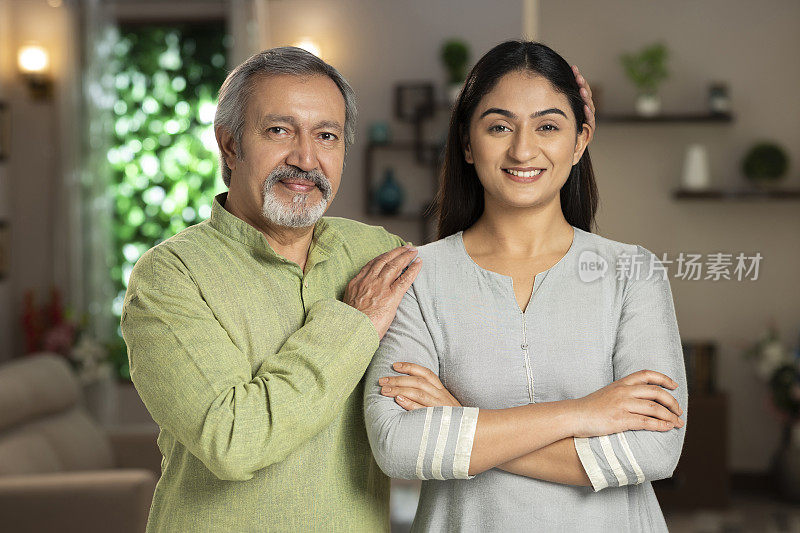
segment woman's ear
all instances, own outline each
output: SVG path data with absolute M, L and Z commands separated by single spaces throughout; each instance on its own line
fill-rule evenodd
M 465 137 L 462 142 L 462 146 L 464 154 L 465 161 L 469 164 L 474 164 L 474 160 L 471 151 L 471 146 L 468 138 Z
M 581 131 L 576 138 L 576 143 L 573 155 L 573 166 L 579 162 L 586 148 L 591 140 L 593 134 L 593 130 L 589 125 L 584 123 Z

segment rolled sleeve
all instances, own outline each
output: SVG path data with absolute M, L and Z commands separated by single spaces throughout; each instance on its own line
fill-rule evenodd
M 409 479 L 471 479 L 468 473 L 473 441 L 477 424 L 478 408 L 445 406 L 425 408 L 407 411 L 395 402 L 394 398 L 381 395 L 378 381 L 381 377 L 402 375 L 392 369 L 392 364 L 399 361 L 417 363 L 439 375 L 438 356 L 424 317 L 419 306 L 412 286 L 402 300 L 393 323 L 381 343 L 367 371 L 364 393 L 364 410 L 369 441 L 378 464 L 385 473 L 391 477 Z
M 678 383 L 678 388 L 667 391 L 675 397 L 683 413 L 684 426 L 666 431 L 631 430 L 602 436 L 574 439 L 575 448 L 595 491 L 610 487 L 616 487 L 667 478 L 674 472 L 681 454 L 687 425 L 688 400 L 686 376 L 681 343 L 670 286 L 664 270 L 651 276 L 643 275 L 629 280 L 626 288 L 613 358 L 615 380 L 645 369 L 661 372 Z M 638 247 L 639 253 L 658 264 L 658 259 L 646 249 Z

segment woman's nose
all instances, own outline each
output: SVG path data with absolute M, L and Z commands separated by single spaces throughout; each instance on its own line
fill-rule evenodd
M 529 161 L 538 155 L 540 149 L 535 137 L 532 133 L 528 132 L 523 129 L 515 133 L 510 147 L 509 148 L 509 155 L 515 160 L 521 162 Z

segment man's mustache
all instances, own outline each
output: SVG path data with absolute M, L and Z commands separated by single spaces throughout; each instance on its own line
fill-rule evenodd
M 268 176 L 264 185 L 264 190 L 267 191 L 280 181 L 292 179 L 308 181 L 314 183 L 320 190 L 324 199 L 328 200 L 332 194 L 332 187 L 329 180 L 320 170 L 316 169 L 309 171 L 304 171 L 296 167 L 286 166 L 282 166 L 274 169 Z

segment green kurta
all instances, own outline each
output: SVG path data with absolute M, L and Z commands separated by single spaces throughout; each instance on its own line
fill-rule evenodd
M 341 218 L 325 217 L 316 224 L 305 275 L 298 265 L 276 254 L 260 232 L 224 209 L 225 193 L 215 198 L 210 219 L 187 229 L 146 252 L 136 264 L 130 278 L 121 320 L 122 332 L 127 345 L 133 383 L 161 431 L 157 442 L 163 455 L 162 474 L 155 491 L 147 532 L 344 531 L 385 531 L 389 529 L 389 481 L 373 461 L 362 417 L 363 375 L 380 340 L 368 316 L 340 301 L 349 280 L 372 258 L 405 242 L 382 229 Z

